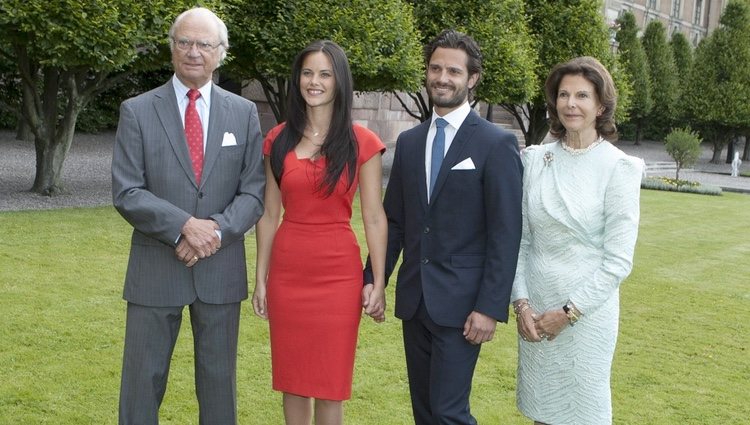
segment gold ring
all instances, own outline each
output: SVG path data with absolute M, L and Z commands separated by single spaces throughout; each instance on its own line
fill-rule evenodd
M 198 257 L 196 255 L 195 257 L 194 255 L 193 260 L 197 262 L 198 261 Z

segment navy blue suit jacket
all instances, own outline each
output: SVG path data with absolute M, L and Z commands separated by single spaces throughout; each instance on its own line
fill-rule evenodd
M 402 250 L 404 259 L 398 273 L 396 289 L 395 314 L 399 319 L 408 320 L 413 318 L 422 296 L 431 319 L 441 326 L 461 328 L 473 310 L 507 323 L 509 300 L 516 268 L 521 233 L 522 169 L 516 136 L 482 119 L 473 110 L 459 128 L 445 157 L 429 205 L 427 199 L 425 160 L 426 137 L 431 123 L 427 121 L 399 135 L 392 168 L 384 200 L 384 206 L 388 219 L 388 245 L 386 261 L 386 276 L 390 276 Z M 470 157 L 475 169 L 453 169 L 455 165 Z

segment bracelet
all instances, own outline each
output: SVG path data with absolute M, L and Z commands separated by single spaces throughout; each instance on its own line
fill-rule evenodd
M 518 316 L 519 316 L 525 311 L 530 308 L 530 305 L 527 303 L 524 303 L 516 314 Z
M 577 309 L 573 303 L 569 300 L 562 308 L 566 315 L 568 319 L 571 326 L 572 326 L 579 320 L 582 315 L 582 313 Z
M 522 313 L 527 309 L 531 307 L 528 301 L 523 301 L 514 306 L 514 312 L 516 315 L 520 315 Z

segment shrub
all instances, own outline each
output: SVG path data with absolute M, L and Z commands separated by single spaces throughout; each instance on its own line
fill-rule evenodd
M 642 180 L 641 187 L 645 189 L 659 190 L 712 195 L 721 195 L 723 190 L 719 187 L 710 185 L 706 185 L 695 182 L 664 177 L 647 177 Z
M 666 150 L 675 161 L 677 165 L 675 179 L 679 181 L 679 173 L 682 168 L 691 166 L 695 164 L 700 155 L 700 146 L 701 140 L 699 136 L 689 128 L 680 128 L 674 129 L 665 137 Z

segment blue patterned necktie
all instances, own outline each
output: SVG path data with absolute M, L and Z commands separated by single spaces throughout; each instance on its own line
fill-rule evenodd
M 430 181 L 429 192 L 431 196 L 444 157 L 445 145 L 445 133 L 444 129 L 448 123 L 445 119 L 441 118 L 435 119 L 436 133 L 433 142 L 431 154 L 431 160 Z

